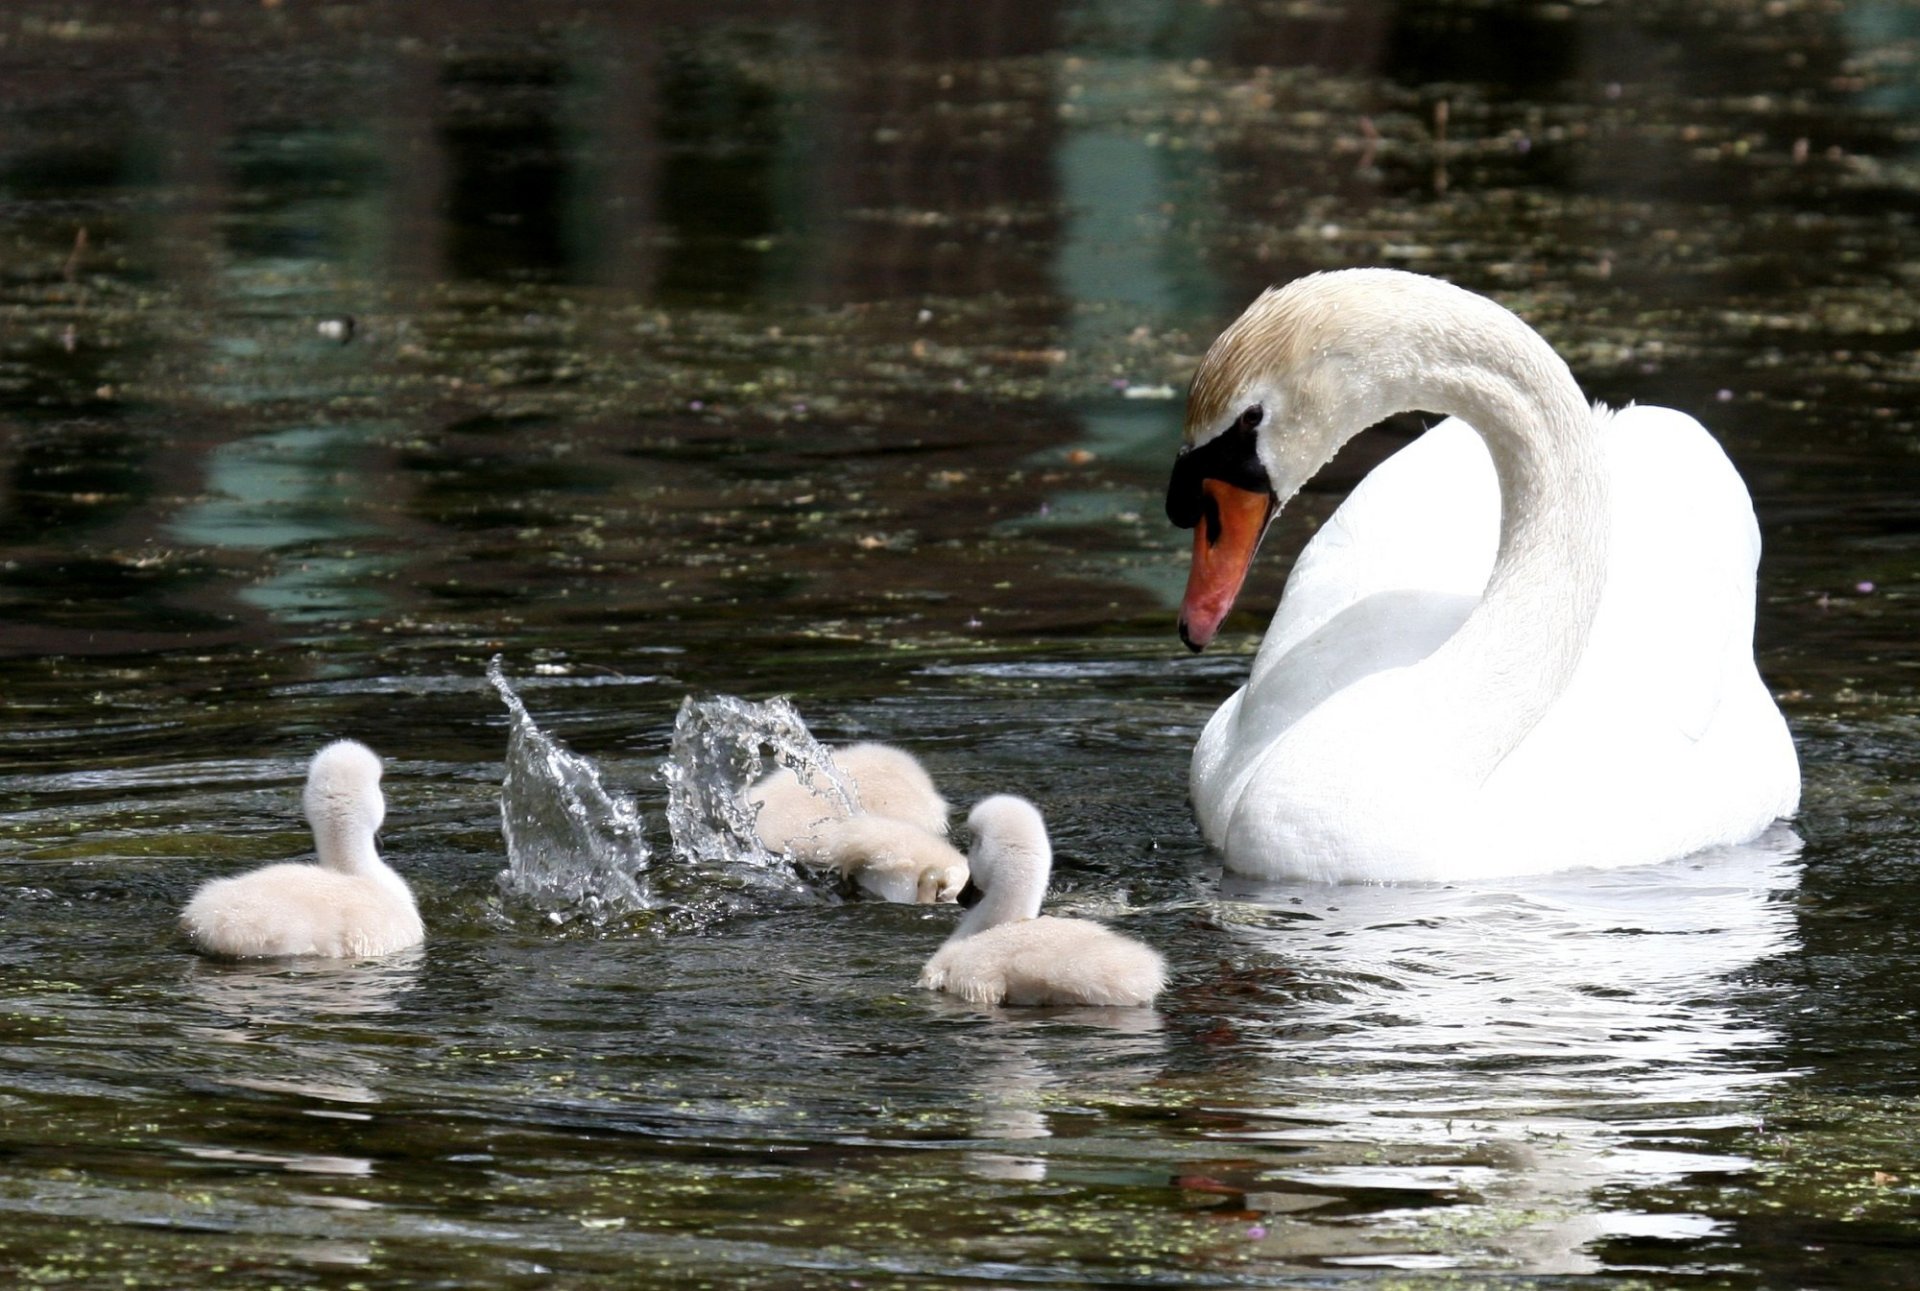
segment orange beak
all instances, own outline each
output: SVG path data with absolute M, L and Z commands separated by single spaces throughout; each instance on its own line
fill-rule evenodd
M 1272 493 L 1245 490 L 1216 479 L 1201 481 L 1204 515 L 1195 527 L 1192 561 L 1180 618 L 1180 636 L 1192 651 L 1199 652 L 1211 641 L 1232 607 L 1263 536 L 1278 507 Z

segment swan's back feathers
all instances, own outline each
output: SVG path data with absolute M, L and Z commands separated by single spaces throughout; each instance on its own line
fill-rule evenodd
M 396 877 L 392 885 L 303 863 L 282 863 L 237 876 L 207 882 L 196 893 L 180 916 L 181 928 L 202 952 L 232 958 L 307 956 L 358 958 L 379 956 L 420 943 L 425 932 L 410 890 Z
M 1588 649 L 1620 673 L 1640 679 L 1636 695 L 1649 719 L 1669 724 L 1692 741 L 1704 736 L 1738 672 L 1752 672 L 1752 645 L 1760 535 L 1748 491 L 1718 442 L 1694 418 L 1667 408 L 1631 406 L 1609 416 L 1603 430 L 1614 482 L 1608 594 L 1594 625 Z
M 867 741 L 835 750 L 832 755 L 838 767 L 856 783 L 859 809 L 871 814 L 901 820 L 943 837 L 947 834 L 949 805 L 937 790 L 928 772 L 914 756 L 892 745 Z
M 1748 491 L 1720 445 L 1695 419 L 1668 408 L 1628 407 L 1613 415 L 1605 436 L 1614 482 L 1608 588 L 1590 634 L 1588 649 L 1566 692 L 1516 756 L 1487 783 L 1489 792 L 1515 804 L 1549 805 L 1567 798 L 1569 783 L 1583 787 L 1608 813 L 1604 834 L 1583 861 L 1590 864 L 1655 861 L 1749 838 L 1798 808 L 1800 777 L 1791 735 L 1754 662 L 1753 637 L 1760 536 Z M 1517 823 L 1538 830 L 1548 826 L 1516 809 Z
M 754 814 L 754 828 L 763 846 L 774 852 L 790 852 L 801 861 L 820 865 L 826 827 L 857 812 L 902 821 L 940 837 L 946 836 L 948 805 L 917 758 L 897 747 L 876 743 L 862 743 L 828 750 L 832 766 L 853 799 L 852 810 L 824 777 L 806 784 L 790 768 L 780 767 L 740 793 L 741 803 Z

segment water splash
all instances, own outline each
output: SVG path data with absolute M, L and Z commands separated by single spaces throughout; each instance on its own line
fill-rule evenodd
M 557 925 L 583 920 L 597 928 L 615 919 L 657 906 L 647 878 L 653 856 L 644 836 L 643 815 L 632 801 L 605 788 L 597 765 L 541 731 L 504 675 L 503 661 L 497 655 L 488 665 L 487 676 L 510 711 L 510 731 L 501 795 L 501 817 L 510 865 L 497 878 L 503 893 L 535 904 Z
M 755 835 L 752 811 L 741 804 L 739 795 L 767 768 L 768 754 L 811 787 L 820 787 L 852 811 L 856 806 L 851 786 L 837 773 L 825 747 L 813 738 L 793 704 L 780 698 L 759 703 L 721 694 L 704 700 L 685 699 L 677 716 L 670 752 L 657 773 L 668 789 L 667 816 L 676 857 L 732 892 L 736 901 L 762 897 L 785 905 L 800 897 L 819 898 L 821 891 L 804 880 L 786 857 L 769 854 Z
M 775 762 L 794 771 L 803 784 L 830 794 L 849 814 L 858 808 L 852 785 L 839 774 L 826 748 L 813 737 L 791 702 L 781 697 L 759 703 L 721 694 L 705 700 L 685 699 L 676 720 L 670 755 L 658 771 L 669 790 L 667 816 L 676 849 L 698 860 L 731 864 L 753 853 L 766 855 L 755 833 L 752 811 L 741 804 L 739 794 L 763 775 L 769 750 Z
M 827 879 L 811 881 L 785 857 L 768 853 L 755 836 L 752 812 L 740 803 L 739 792 L 758 778 L 770 757 L 852 809 L 853 794 L 788 700 L 755 703 L 729 696 L 682 702 L 669 754 L 656 773 L 667 789 L 666 813 L 673 843 L 665 854 L 655 855 L 646 843 L 643 814 L 632 800 L 607 788 L 596 762 L 573 752 L 538 727 L 505 676 L 498 656 L 488 665 L 487 676 L 510 711 L 511 728 L 500 806 L 510 865 L 498 878 L 503 893 L 535 905 L 555 924 L 585 923 L 597 929 L 630 916 L 659 932 L 702 932 L 729 918 L 833 900 Z

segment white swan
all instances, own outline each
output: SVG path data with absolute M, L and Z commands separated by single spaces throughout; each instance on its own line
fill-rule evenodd
M 945 839 L 907 821 L 863 813 L 822 826 L 817 836 L 816 861 L 841 872 L 869 894 L 890 902 L 927 904 L 957 901 L 969 878 L 968 860 Z
M 804 784 L 792 769 L 781 767 L 741 793 L 742 804 L 754 815 L 755 832 L 770 852 L 786 851 L 809 864 L 825 864 L 821 856 L 824 828 L 857 812 L 902 821 L 938 838 L 946 837 L 948 808 L 923 766 L 908 752 L 890 745 L 869 742 L 829 749 L 827 755 L 855 801 L 852 813 L 828 784 Z
M 384 817 L 380 760 L 367 747 L 349 739 L 325 746 L 311 761 L 304 796 L 305 813 L 315 836 L 318 864 L 285 863 L 202 884 L 181 914 L 181 926 L 199 951 L 228 957 L 311 956 L 358 958 L 383 955 L 421 943 L 425 933 L 409 886 L 377 855 L 375 835 Z
M 1759 536 L 1746 488 L 1716 442 L 1694 419 L 1664 408 L 1590 408 L 1566 366 L 1535 331 L 1492 301 L 1424 276 L 1370 268 L 1313 275 L 1263 295 L 1213 344 L 1196 374 L 1166 505 L 1171 520 L 1196 530 L 1181 635 L 1197 651 L 1216 633 L 1272 516 L 1353 434 L 1393 413 L 1422 409 L 1452 416 L 1370 473 L 1301 553 L 1245 686 L 1212 716 L 1194 752 L 1190 790 L 1202 830 L 1236 872 L 1324 880 L 1466 879 L 1568 868 L 1652 863 L 1751 838 L 1798 806 L 1799 772 L 1791 737 L 1751 657 Z
M 1013 795 L 995 795 L 974 806 L 967 823 L 975 838 L 969 858 L 973 883 L 984 895 L 925 966 L 918 985 L 954 994 L 974 1003 L 1025 1006 L 1062 1005 L 1130 1006 L 1149 1005 L 1166 984 L 1164 959 L 1148 946 L 1091 921 L 1038 915 L 1051 868 L 1051 850 L 1043 819 L 1032 803 Z

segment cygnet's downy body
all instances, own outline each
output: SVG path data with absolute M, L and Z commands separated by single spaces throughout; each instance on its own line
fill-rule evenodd
M 311 762 L 304 797 L 305 811 L 315 837 L 317 864 L 279 863 L 238 876 L 205 882 L 180 915 L 182 928 L 200 952 L 234 958 L 298 956 L 361 958 L 387 954 L 421 943 L 425 933 L 410 887 L 378 855 L 375 838 L 384 817 L 380 760 L 369 748 L 344 739 L 324 747 Z
M 871 895 L 890 902 L 926 904 L 957 901 L 969 877 L 967 859 L 945 839 L 906 821 L 863 813 L 823 826 L 818 835 L 817 862 L 837 870 Z
M 910 753 L 893 746 L 870 742 L 830 749 L 827 753 L 842 782 L 852 791 L 856 812 L 903 821 L 938 837 L 946 837 L 948 808 L 923 766 Z M 758 809 L 754 825 L 763 845 L 773 851 L 790 851 L 800 860 L 811 860 L 819 850 L 822 827 L 852 814 L 829 783 L 804 784 L 792 769 L 780 768 L 754 784 L 741 795 L 749 810 Z
M 1043 819 L 1030 801 L 1002 794 L 977 803 L 967 821 L 975 839 L 969 859 L 973 883 L 984 895 L 925 966 L 919 984 L 924 988 L 945 991 L 975 1003 L 1026 1006 L 1138 1006 L 1150 1004 L 1167 983 L 1164 959 L 1152 948 L 1091 921 L 1038 915 L 1051 869 L 1051 850 Z
M 768 850 L 787 853 L 803 865 L 837 869 L 870 893 L 890 901 L 927 903 L 955 899 L 966 881 L 966 859 L 946 842 L 948 805 L 921 764 L 905 750 L 879 743 L 863 743 L 829 750 L 833 766 L 855 801 L 851 812 L 829 783 L 804 784 L 792 769 L 780 768 L 742 792 L 742 803 L 754 814 L 756 835 Z

